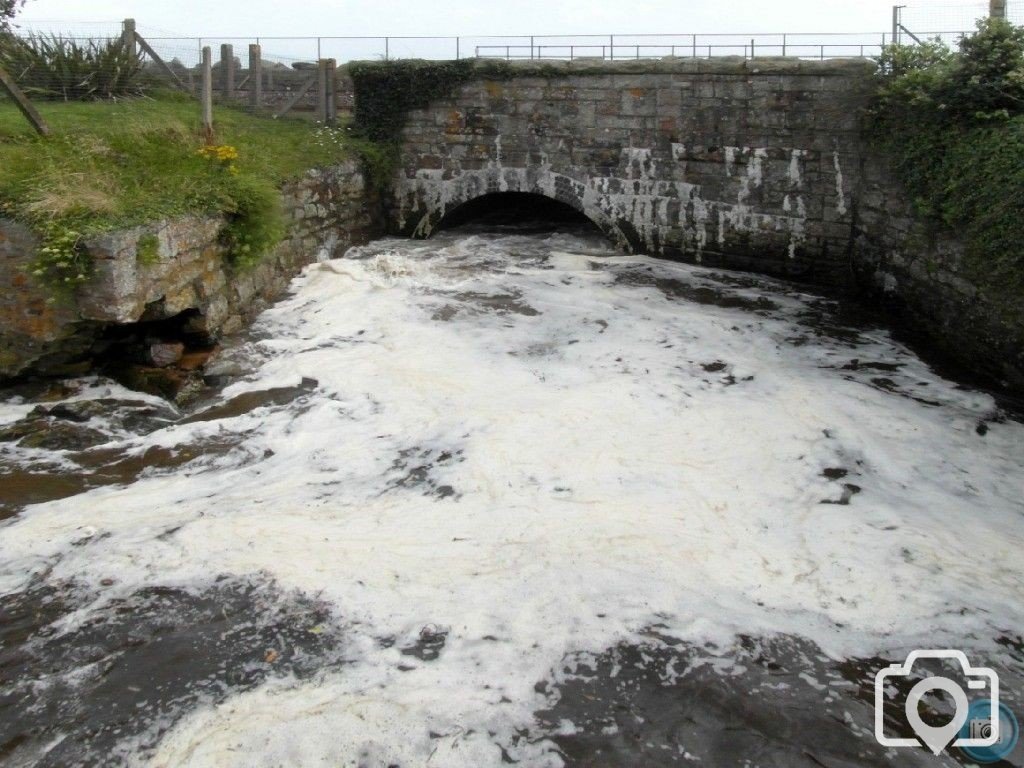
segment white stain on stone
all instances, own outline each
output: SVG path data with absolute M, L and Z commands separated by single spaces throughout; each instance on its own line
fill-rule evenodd
M 766 148 L 756 148 L 752 150 L 752 156 L 748 168 L 747 176 L 750 180 L 753 187 L 760 187 L 763 182 L 763 163 L 768 154 Z
M 806 151 L 799 149 L 792 149 L 791 154 L 788 175 L 791 188 L 796 189 L 802 189 L 801 158 L 806 155 Z
M 620 248 L 641 247 L 654 254 L 666 245 L 685 248 L 699 263 L 712 237 L 717 237 L 718 246 L 726 250 L 732 233 L 786 238 L 791 259 L 806 240 L 807 212 L 802 193 L 801 161 L 807 154 L 806 150 L 786 149 L 790 156 L 788 178 L 790 189 L 781 203 L 782 212 L 758 211 L 750 204 L 753 191 L 764 186 L 768 172 L 768 148 L 724 147 L 728 175 L 739 176 L 735 202 L 705 199 L 701 187 L 681 180 L 657 179 L 657 159 L 652 148 L 629 147 L 622 150 L 622 163 L 617 175 L 593 177 L 582 180 L 553 171 L 548 155 L 540 150 L 540 163 L 530 167 L 504 168 L 500 135 L 494 139 L 494 156 L 483 170 L 463 170 L 457 166 L 449 172 L 431 169 L 395 181 L 398 221 L 418 220 L 414 236 L 429 237 L 441 216 L 463 203 L 496 190 L 529 192 L 563 200 L 567 189 L 572 191 L 583 212 L 603 229 Z M 617 224 L 627 222 L 637 237 L 632 243 L 627 242 Z M 671 153 L 673 161 L 685 156 L 685 146 L 673 143 Z M 744 173 L 733 173 L 739 159 L 747 160 Z
M 719 217 L 718 240 L 720 247 L 725 245 L 727 229 L 739 232 L 749 232 L 759 228 L 755 224 L 755 220 L 760 214 L 754 214 L 748 202 L 753 190 L 762 186 L 764 178 L 764 162 L 768 154 L 767 148 L 746 148 L 726 147 L 726 156 L 734 161 L 738 152 L 749 156 L 746 172 L 741 178 L 736 205 L 729 207 L 723 206 L 719 208 Z M 727 168 L 731 167 L 731 162 L 727 161 Z
M 844 179 L 840 161 L 839 152 L 837 151 L 833 153 L 835 175 L 836 173 L 837 212 L 841 215 L 846 215 L 847 209 L 844 187 Z
M 724 147 L 725 155 L 725 170 L 728 177 L 732 177 L 732 170 L 734 165 L 735 165 L 737 153 L 739 148 L 730 146 Z
M 791 214 L 795 213 L 790 230 L 790 241 L 788 247 L 788 255 L 791 260 L 796 258 L 798 248 L 806 242 L 806 223 L 807 213 L 805 203 L 800 191 L 803 187 L 803 182 L 801 168 L 801 161 L 807 154 L 806 150 L 792 149 L 790 155 L 790 161 L 788 171 L 788 178 L 792 194 L 787 194 L 784 199 L 783 208 L 786 213 Z

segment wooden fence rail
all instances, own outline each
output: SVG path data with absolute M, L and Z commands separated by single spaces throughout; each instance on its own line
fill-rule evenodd
M 216 84 L 213 80 L 211 50 L 208 45 L 203 48 L 199 99 L 203 108 L 203 126 L 208 135 L 212 136 L 212 109 L 206 114 L 215 90 L 221 103 L 243 102 L 254 111 L 261 111 L 265 106 L 265 93 L 273 87 L 274 69 L 264 67 L 261 46 L 255 43 L 248 46 L 248 69 L 240 80 L 233 45 L 224 43 L 221 47 Z M 274 118 L 290 113 L 312 89 L 314 93 L 316 120 L 326 124 L 335 124 L 337 119 L 337 64 L 335 59 L 319 59 L 313 75 L 290 93 L 286 102 L 272 114 Z M 123 23 L 124 39 L 150 59 L 175 87 L 189 93 L 194 93 L 194 87 L 184 82 L 137 30 L 135 21 L 127 18 Z
M 50 134 L 49 126 L 27 97 L 16 84 L 14 79 L 0 66 L 0 88 L 8 93 L 19 110 L 39 134 L 45 136 Z

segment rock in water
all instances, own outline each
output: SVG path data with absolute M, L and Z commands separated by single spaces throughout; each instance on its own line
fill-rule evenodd
M 167 367 L 176 363 L 182 358 L 185 348 L 183 343 L 155 343 L 150 345 L 149 352 L 150 359 L 155 366 L 160 367 Z

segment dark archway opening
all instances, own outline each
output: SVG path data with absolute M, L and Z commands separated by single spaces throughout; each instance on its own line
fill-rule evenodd
M 513 227 L 533 231 L 547 231 L 557 229 L 588 229 L 596 232 L 600 231 L 596 225 L 582 213 L 566 203 L 535 193 L 511 192 L 500 192 L 487 194 L 469 201 L 455 208 L 444 216 L 436 229 L 443 230 L 467 226 L 493 228 Z

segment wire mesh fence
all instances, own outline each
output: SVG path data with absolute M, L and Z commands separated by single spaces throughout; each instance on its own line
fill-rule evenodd
M 233 45 L 237 51 L 252 43 L 261 44 L 266 59 L 289 63 L 331 58 L 340 63 L 361 60 L 500 58 L 507 60 L 600 58 L 606 60 L 621 60 L 675 57 L 709 58 L 723 56 L 792 56 L 812 59 L 877 56 L 890 37 L 890 32 L 855 33 L 656 34 L 644 35 L 548 35 L 420 37 L 225 37 L 175 38 L 146 35 L 154 47 L 185 63 L 196 63 L 203 46 Z
M 35 99 L 110 98 L 157 86 L 170 86 L 199 97 L 203 75 L 203 51 L 210 48 L 212 63 L 210 79 L 215 100 L 248 105 L 276 115 L 292 112 L 316 114 L 326 98 L 322 77 L 323 62 L 411 59 L 444 60 L 475 58 L 514 61 L 596 59 L 618 61 L 681 57 L 711 59 L 718 57 L 793 57 L 805 59 L 875 58 L 891 43 L 913 44 L 938 37 L 953 46 L 991 10 L 988 0 L 940 3 L 914 0 L 895 8 L 892 27 L 884 32 L 715 34 L 444 36 L 189 37 L 154 27 L 136 27 L 131 20 L 79 22 L 35 21 L 0 39 L 0 65 L 19 88 Z M 354 100 L 350 81 L 342 74 L 331 92 L 331 110 L 350 111 Z M 1024 0 L 1005 0 L 1008 19 L 1024 25 Z
M 977 22 L 989 15 L 990 7 L 987 0 L 978 0 L 974 2 L 941 4 L 931 3 L 916 3 L 898 6 L 895 10 L 898 21 L 896 32 L 896 43 L 912 44 L 927 40 L 939 39 L 954 47 L 965 34 L 969 34 L 976 29 Z

